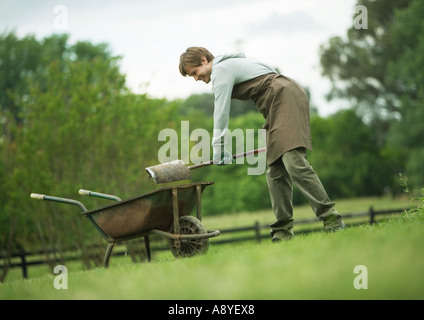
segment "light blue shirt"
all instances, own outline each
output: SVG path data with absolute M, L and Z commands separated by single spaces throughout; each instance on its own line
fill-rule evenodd
M 211 78 L 215 101 L 214 104 L 214 128 L 212 144 L 214 154 L 220 154 L 227 141 L 226 134 L 228 128 L 231 102 L 231 96 L 234 85 L 244 82 L 269 73 L 277 73 L 274 69 L 262 63 L 248 60 L 243 52 L 237 54 L 233 54 L 217 56 L 213 61 Z

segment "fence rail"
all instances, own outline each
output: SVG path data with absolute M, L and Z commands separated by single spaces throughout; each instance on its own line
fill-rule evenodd
M 252 231 L 255 233 L 252 235 L 240 237 L 234 237 L 230 239 L 220 240 L 217 238 L 213 240 L 213 244 L 222 244 L 234 242 L 254 240 L 258 242 L 265 238 L 270 238 L 269 231 L 266 235 L 260 233 L 264 229 L 269 230 L 269 224 L 263 225 L 256 221 L 253 226 L 249 226 L 236 228 L 220 229 L 221 234 L 232 233 L 239 233 L 245 231 Z M 401 208 L 403 209 L 375 210 L 371 206 L 368 211 L 364 212 L 356 213 L 351 213 L 343 214 L 343 218 L 346 225 L 350 226 L 367 223 L 371 225 L 377 222 L 376 215 L 396 214 L 404 212 L 409 209 Z M 316 218 L 311 219 L 294 220 L 294 224 L 295 226 L 311 224 L 315 224 L 321 221 Z M 322 227 L 315 228 L 306 228 L 294 231 L 295 234 L 304 234 L 313 232 L 322 231 Z M 345 222 L 350 219 L 360 218 L 362 217 L 368 217 L 368 219 L 360 222 L 352 223 Z M 212 238 L 211 241 L 212 244 Z
M 261 234 L 261 230 L 269 230 L 269 224 L 262 225 L 257 220 L 253 225 L 249 226 L 224 229 L 220 229 L 221 235 L 230 234 L 242 234 L 242 236 L 236 236 L 221 240 L 220 237 L 211 239 L 212 244 L 217 245 L 245 241 L 252 241 L 261 242 L 262 239 L 270 237 L 269 232 L 266 234 Z M 52 252 L 36 251 L 38 252 L 27 252 L 24 248 L 20 248 L 18 251 L 13 253 L 10 257 L 12 262 L 5 267 L 10 268 L 21 268 L 22 272 L 23 278 L 28 278 L 28 268 L 31 266 L 51 263 L 52 262 L 42 258 L 42 256 Z M 347 226 L 350 226 L 360 224 L 373 224 L 377 222 L 377 215 L 396 214 L 404 212 L 409 209 L 374 210 L 371 206 L 367 212 L 351 213 L 343 214 L 343 218 Z M 295 226 L 300 225 L 315 224 L 320 221 L 315 218 L 313 219 L 309 219 L 295 220 Z M 295 234 L 304 234 L 322 230 L 321 226 L 320 228 L 306 228 L 299 230 L 295 229 Z M 368 217 L 368 219 L 358 223 L 347 223 L 346 220 L 362 217 Z M 66 261 L 79 260 L 82 259 L 74 254 L 71 256 L 67 256 Z M 122 256 L 127 254 L 128 252 L 116 250 L 113 254 L 113 256 Z M 4 263 L 0 265 L 0 269 L 4 269 L 5 256 L 0 255 L 0 262 Z M 161 247 L 152 247 L 152 251 L 159 250 L 168 250 L 168 248 Z M 34 256 L 39 257 L 34 260 L 27 259 Z M 246 235 L 246 233 L 253 231 L 253 233 Z

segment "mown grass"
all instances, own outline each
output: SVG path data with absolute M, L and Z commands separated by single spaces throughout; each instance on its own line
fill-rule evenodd
M 290 242 L 274 243 L 266 241 L 259 244 L 247 242 L 239 244 L 212 246 L 206 255 L 187 259 L 177 260 L 166 253 L 157 256 L 153 263 L 134 264 L 121 261 L 113 263 L 109 269 L 100 268 L 86 271 L 75 271 L 68 266 L 68 290 L 58 290 L 53 287 L 54 274 L 26 280 L 19 280 L 0 284 L 0 299 L 195 299 L 253 299 L 257 300 L 304 299 L 424 299 L 423 275 L 424 265 L 424 250 L 422 243 L 424 232 L 424 219 L 422 214 L 404 214 L 399 217 L 394 218 L 373 226 L 352 227 L 338 233 L 330 234 L 319 232 L 306 235 L 300 235 Z M 358 274 L 352 273 L 356 265 L 366 266 L 368 273 L 368 289 L 355 290 L 353 283 Z
M 410 207 L 418 202 L 412 201 L 406 197 L 391 198 L 387 197 L 361 197 L 363 198 L 344 199 L 336 200 L 336 209 L 342 214 L 365 212 L 371 207 L 375 210 L 397 209 Z M 203 218 L 204 223 L 208 229 L 218 229 L 238 227 L 243 227 L 248 225 L 252 225 L 257 221 L 262 225 L 268 224 L 274 222 L 274 217 L 272 209 L 265 210 L 254 212 L 244 212 L 221 215 L 205 215 Z M 294 220 L 310 219 L 315 217 L 309 205 L 305 204 L 306 205 L 295 206 L 294 211 Z
M 203 208 L 206 214 L 203 215 L 203 224 L 210 230 L 222 230 L 240 227 L 252 226 L 257 222 L 262 226 L 266 226 L 273 222 L 274 218 L 272 209 L 263 210 L 255 212 L 245 212 L 217 215 L 208 215 L 207 208 Z M 376 210 L 405 208 L 411 206 L 412 202 L 406 196 L 402 198 L 376 197 L 367 197 L 351 199 L 344 199 L 336 200 L 336 207 L 341 214 L 365 212 L 372 206 Z M 314 218 L 310 205 L 302 205 L 294 207 L 294 214 L 295 222 L 304 219 L 309 219 Z M 46 265 L 36 265 L 29 267 L 28 272 L 29 278 L 41 277 L 52 272 L 51 268 Z M 211 242 L 231 239 L 235 237 L 253 236 L 254 232 L 251 230 L 243 232 L 222 234 L 218 237 L 210 240 Z M 22 279 L 22 270 L 19 268 L 14 268 L 9 270 L 6 278 L 6 282 L 14 281 Z M 305 230 L 322 227 L 322 223 L 314 223 L 316 224 L 299 225 L 295 224 L 294 231 Z M 111 265 L 118 261 L 120 263 L 132 263 L 130 256 L 119 258 L 112 256 L 111 261 Z M 171 254 L 160 252 L 153 250 L 152 254 L 159 259 L 173 258 Z M 82 263 L 76 262 L 66 262 L 74 271 L 84 269 Z M 26 257 L 28 262 L 35 260 L 44 259 L 43 255 Z M 368 217 L 363 217 L 358 219 L 350 219 L 346 222 L 350 223 L 363 221 L 367 221 Z M 265 228 L 261 230 L 261 235 L 265 237 L 269 237 L 269 229 Z M 15 263 L 20 262 L 20 258 L 14 258 Z M 152 245 L 155 245 L 155 236 L 150 239 L 153 241 Z M 166 241 L 160 245 L 166 246 Z M 122 250 L 126 249 L 123 243 Z M 117 252 L 118 246 L 113 251 Z M 156 237 L 157 240 L 164 240 Z M 106 249 L 106 242 L 104 246 Z

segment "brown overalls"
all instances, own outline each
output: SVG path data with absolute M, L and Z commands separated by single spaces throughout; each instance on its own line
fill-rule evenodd
M 292 200 L 293 192 L 292 183 L 294 182 L 303 195 L 308 199 L 315 214 L 319 219 L 324 221 L 324 227 L 328 229 L 344 226 L 342 218 L 335 209 L 318 177 L 306 159 L 306 149 L 312 150 L 309 109 L 309 103 L 306 93 L 295 81 L 282 75 L 271 73 L 235 85 L 232 92 L 232 99 L 248 100 L 250 99 L 254 101 L 258 110 L 266 120 L 263 127 L 266 131 L 267 163 L 269 167 L 266 174 L 273 210 L 277 221 L 270 225 L 273 238 L 288 239 L 293 237 L 293 211 Z

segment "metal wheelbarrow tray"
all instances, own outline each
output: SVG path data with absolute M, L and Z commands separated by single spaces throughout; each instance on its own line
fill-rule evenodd
M 208 232 L 201 222 L 201 194 L 206 187 L 214 182 L 197 182 L 192 183 L 160 188 L 131 199 L 123 200 L 115 196 L 81 189 L 79 194 L 98 197 L 116 201 L 116 203 L 97 209 L 88 211 L 80 201 L 32 193 L 31 198 L 66 203 L 79 206 L 82 210 L 82 215 L 86 216 L 108 243 L 103 263 L 107 267 L 115 243 L 137 238 L 144 237 L 148 262 L 151 260 L 149 235 L 154 234 L 170 239 L 171 250 L 175 257 L 187 257 L 208 252 L 209 238 L 220 235 L 218 230 Z M 196 205 L 196 217 L 190 215 Z

